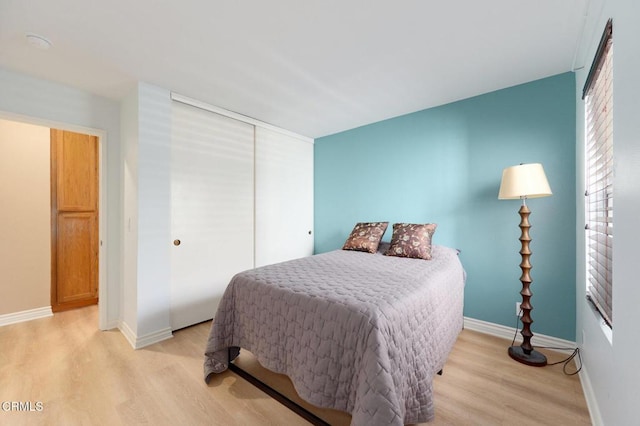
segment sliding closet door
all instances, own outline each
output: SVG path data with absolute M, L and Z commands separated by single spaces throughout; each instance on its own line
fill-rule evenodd
M 177 102 L 173 102 L 172 120 L 171 183 L 172 241 L 166 242 L 172 245 L 171 270 L 171 325 L 174 330 L 210 319 L 214 316 L 220 299 L 229 281 L 235 273 L 254 267 L 254 126 L 243 122 Z
M 310 140 L 258 126 L 256 130 L 256 267 L 311 255 L 313 250 L 313 144 Z

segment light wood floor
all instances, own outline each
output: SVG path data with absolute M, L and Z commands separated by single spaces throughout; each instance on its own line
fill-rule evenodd
M 54 314 L 49 318 L 0 327 L 0 401 L 43 402 L 43 411 L 20 412 L 0 410 L 0 424 L 21 425 L 131 425 L 135 424 L 176 425 L 307 425 L 303 419 L 229 371 L 219 375 L 207 387 L 202 378 L 203 353 L 210 323 L 204 323 L 174 333 L 174 338 L 134 352 L 119 331 L 97 331 L 97 306 Z M 435 378 L 436 420 L 429 425 L 590 425 L 589 416 L 578 377 L 564 375 L 560 366 L 541 368 L 529 367 L 511 360 L 506 353 L 508 341 L 465 329 L 461 334 L 442 375 Z M 263 371 L 247 352 L 241 359 L 244 367 L 287 393 L 292 393 L 288 378 Z M 350 416 L 331 410 L 317 410 L 317 414 L 334 425 L 349 424 Z M 550 361 L 559 360 L 564 355 L 547 352 Z

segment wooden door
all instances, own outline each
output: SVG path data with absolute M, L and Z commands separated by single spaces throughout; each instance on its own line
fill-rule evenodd
M 99 249 L 98 230 L 98 137 L 66 131 L 51 129 L 51 183 L 52 227 L 52 279 L 51 296 L 52 310 L 55 312 L 98 303 L 98 253 Z

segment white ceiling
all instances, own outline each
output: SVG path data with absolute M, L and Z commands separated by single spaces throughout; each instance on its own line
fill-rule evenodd
M 310 137 L 317 137 L 568 71 L 583 65 L 582 52 L 576 52 L 589 0 L 455 0 L 445 1 L 413 0 L 269 0 L 186 0 L 176 1 L 140 0 L 0 0 L 0 66 L 119 100 L 141 80 L 255 118 Z M 27 45 L 25 32 L 33 32 L 49 38 L 54 46 L 45 52 Z

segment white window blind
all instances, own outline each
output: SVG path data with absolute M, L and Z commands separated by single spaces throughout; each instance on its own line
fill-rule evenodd
M 593 303 L 608 325 L 612 326 L 613 315 L 612 296 L 613 279 L 612 275 L 613 251 L 613 86 L 612 59 L 613 52 L 612 33 L 612 23 L 610 19 L 606 27 L 584 88 L 583 95 L 585 102 L 585 183 L 586 189 L 585 194 L 587 297 Z

